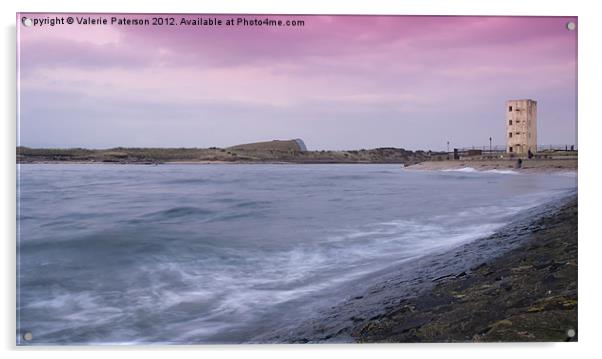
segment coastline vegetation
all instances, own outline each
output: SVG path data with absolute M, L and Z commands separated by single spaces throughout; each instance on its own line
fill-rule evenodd
M 61 163 L 66 162 L 91 163 L 155 164 L 169 162 L 191 162 L 266 163 L 280 162 L 293 163 L 398 163 L 408 165 L 419 163 L 429 159 L 429 153 L 422 151 L 410 151 L 400 148 L 382 148 L 345 151 L 341 150 L 301 151 L 293 149 L 281 149 L 257 148 L 238 146 L 227 148 L 130 148 L 120 147 L 105 149 L 65 148 L 34 148 L 19 146 L 16 151 L 17 157 L 17 163 Z

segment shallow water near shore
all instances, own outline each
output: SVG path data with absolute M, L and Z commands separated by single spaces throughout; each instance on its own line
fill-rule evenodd
M 18 199 L 18 332 L 33 332 L 32 344 L 145 343 L 233 343 L 253 341 L 275 326 L 290 325 L 312 316 L 315 311 L 344 299 L 358 279 L 398 263 L 449 249 L 489 235 L 536 206 L 576 190 L 576 177 L 544 174 L 456 171 L 405 171 L 398 165 L 167 165 L 156 166 L 122 165 L 32 164 L 19 166 Z

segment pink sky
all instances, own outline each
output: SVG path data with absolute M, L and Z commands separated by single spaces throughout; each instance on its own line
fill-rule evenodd
M 414 149 L 443 149 L 447 140 L 454 146 L 483 146 L 491 135 L 495 143 L 504 144 L 504 103 L 507 99 L 528 98 L 538 100 L 539 138 L 545 144 L 576 144 L 576 59 L 577 31 L 568 31 L 564 25 L 575 17 L 432 17 L 386 16 L 266 16 L 274 20 L 304 20 L 304 27 L 172 26 L 61 25 L 24 28 L 20 23 L 21 16 L 37 19 L 72 16 L 101 18 L 151 18 L 157 15 L 19 14 L 20 144 L 35 147 L 82 147 L 145 146 L 193 147 L 228 146 L 244 142 L 302 137 L 310 149 L 352 149 L 390 146 Z M 171 15 L 177 23 L 182 18 L 219 18 L 225 21 L 242 15 Z M 243 16 L 249 19 L 265 16 Z

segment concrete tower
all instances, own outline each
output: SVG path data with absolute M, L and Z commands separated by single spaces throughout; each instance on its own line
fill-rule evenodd
M 529 149 L 534 154 L 537 150 L 537 102 L 530 99 L 524 99 L 520 100 L 511 100 L 506 102 L 506 131 L 507 145 L 506 152 L 510 154 L 524 155 L 528 154 Z

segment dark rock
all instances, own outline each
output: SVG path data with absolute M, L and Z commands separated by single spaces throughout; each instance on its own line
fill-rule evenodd
M 476 271 L 480 269 L 485 267 L 488 264 L 484 263 L 482 263 L 470 269 L 472 271 Z

